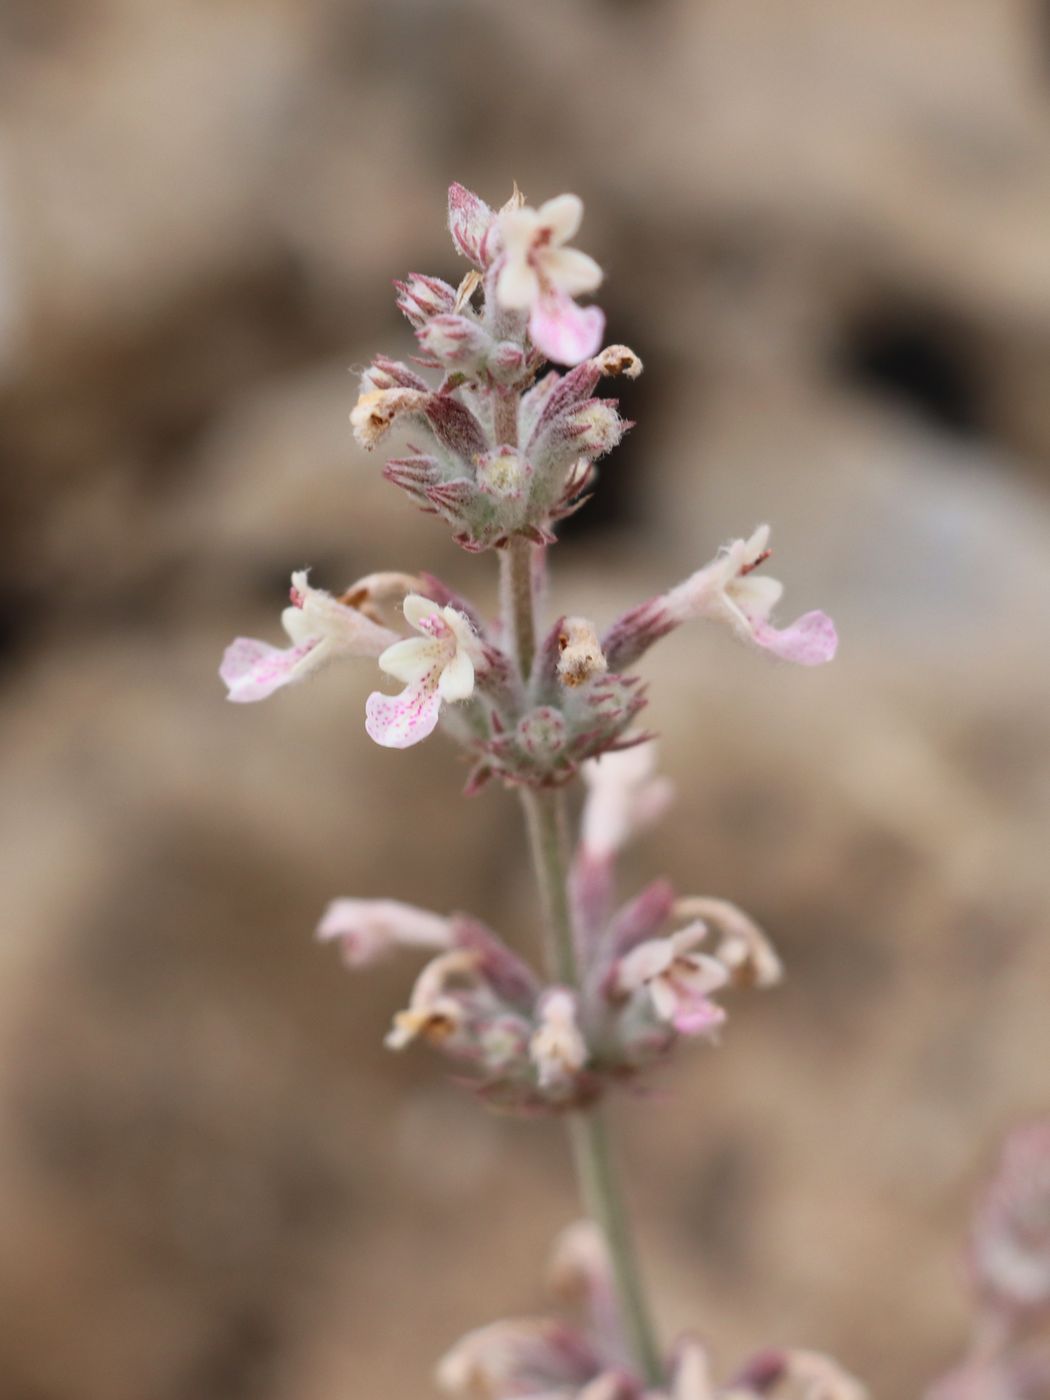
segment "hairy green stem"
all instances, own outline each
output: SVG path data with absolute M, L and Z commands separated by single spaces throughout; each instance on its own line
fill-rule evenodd
M 628 1345 L 648 1386 L 664 1383 L 659 1349 L 648 1309 L 629 1222 L 619 1184 L 605 1119 L 600 1107 L 567 1115 L 580 1192 L 587 1212 L 602 1231 L 609 1253 Z M 569 831 L 564 792 L 560 789 L 542 790 L 524 788 L 520 790 L 527 823 L 532 859 L 544 914 L 545 946 L 548 974 L 560 983 L 579 991 L 580 980 L 569 886 Z M 502 598 L 505 631 L 527 685 L 535 654 L 536 621 L 531 544 L 516 538 L 502 554 Z
M 628 1345 L 648 1385 L 663 1385 L 664 1377 L 659 1349 L 649 1312 L 629 1221 L 619 1182 L 605 1114 L 599 1105 L 586 1112 L 576 1113 L 569 1117 L 569 1128 L 580 1191 L 588 1213 L 602 1231 L 610 1254 Z
M 536 629 L 533 560 L 534 545 L 524 537 L 515 535 L 500 553 L 502 605 L 505 629 L 510 650 L 517 661 L 522 680 L 527 685 L 530 679 L 536 650 Z
M 533 866 L 543 906 L 546 960 L 549 974 L 562 984 L 575 988 L 580 985 L 568 884 L 567 825 L 564 796 L 561 790 L 539 790 L 522 788 L 522 800 L 527 822 Z

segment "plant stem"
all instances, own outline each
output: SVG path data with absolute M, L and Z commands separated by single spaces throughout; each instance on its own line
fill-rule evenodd
M 619 1185 L 604 1114 L 597 1107 L 567 1115 L 579 1188 L 587 1212 L 602 1231 L 609 1253 L 629 1349 L 648 1386 L 664 1382 L 659 1349 L 649 1314 L 627 1213 Z M 532 860 L 544 913 L 546 959 L 549 976 L 577 991 L 581 989 L 569 886 L 569 843 L 564 791 L 523 788 L 521 794 L 527 822 Z M 503 554 L 502 574 L 504 623 L 524 680 L 528 681 L 535 652 L 535 620 L 531 550 L 529 542 L 515 539 Z
M 536 648 L 536 631 L 533 565 L 533 545 L 528 539 L 515 535 L 500 553 L 502 602 L 504 622 L 509 648 L 517 660 L 522 680 L 527 686 L 531 675 Z
M 574 988 L 578 987 L 579 979 L 572 916 L 568 886 L 567 828 L 564 795 L 560 790 L 539 790 L 523 788 L 521 794 L 527 822 L 533 866 L 543 905 L 546 960 L 549 973 L 561 983 Z
M 588 1213 L 602 1231 L 609 1251 L 628 1345 L 648 1385 L 662 1385 L 664 1378 L 659 1350 L 648 1308 L 629 1221 L 620 1187 L 605 1115 L 599 1105 L 590 1110 L 572 1114 L 568 1121 L 580 1191 Z

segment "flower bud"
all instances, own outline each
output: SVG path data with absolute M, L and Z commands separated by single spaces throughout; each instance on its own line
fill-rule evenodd
M 449 369 L 473 369 L 483 364 L 488 357 L 492 342 L 488 334 L 478 322 L 469 316 L 448 313 L 433 316 L 417 333 L 421 348 Z
M 631 425 L 621 418 L 614 406 L 614 401 L 595 399 L 577 410 L 568 420 L 570 432 L 576 435 L 574 445 L 578 453 L 592 460 L 607 453 L 620 442 L 625 432 Z
M 492 240 L 490 236 L 495 216 L 490 207 L 477 196 L 458 183 L 452 183 L 448 193 L 448 205 L 449 227 L 453 242 L 459 252 L 483 269 L 490 262 Z
M 430 318 L 455 310 L 456 290 L 441 279 L 412 273 L 405 282 L 397 281 L 393 284 L 398 292 L 397 305 L 416 330 L 420 330 Z
M 568 730 L 565 718 L 558 710 L 550 706 L 542 706 L 531 711 L 519 721 L 516 731 L 517 742 L 525 753 L 535 758 L 539 764 L 544 765 L 561 754 L 565 746 Z
M 496 344 L 489 355 L 488 368 L 493 377 L 502 384 L 511 383 L 520 377 L 526 365 L 526 356 L 521 346 L 512 341 L 505 340 Z
M 476 460 L 476 479 L 479 489 L 487 495 L 503 500 L 518 501 L 523 500 L 533 473 L 531 465 L 513 448 L 503 447 L 493 452 L 484 454 Z

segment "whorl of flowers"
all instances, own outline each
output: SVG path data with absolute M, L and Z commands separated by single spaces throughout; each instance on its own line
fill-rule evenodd
M 419 342 L 412 364 L 380 355 L 365 370 L 350 418 L 357 444 L 369 452 L 405 434 L 382 474 L 425 511 L 444 521 L 465 551 L 497 551 L 501 574 L 501 615 L 496 619 L 428 573 L 380 572 L 333 596 L 297 569 L 281 621 L 290 646 L 240 637 L 227 650 L 219 672 L 234 702 L 259 701 L 343 658 L 376 665 L 382 684 L 366 699 L 364 730 L 380 746 L 404 750 L 440 729 L 460 748 L 469 766 L 468 793 L 495 781 L 522 793 L 538 872 L 547 864 L 547 954 L 543 968 L 513 950 L 480 920 L 462 913 L 437 914 L 391 899 L 337 898 L 317 928 L 355 970 L 403 949 L 427 957 L 385 1039 L 394 1051 L 422 1041 L 441 1052 L 480 1098 L 501 1109 L 595 1123 L 595 1103 L 615 1087 L 641 1085 L 681 1040 L 716 1042 L 737 989 L 775 985 L 782 973 L 779 958 L 755 921 L 723 898 L 677 895 L 669 880 L 656 880 L 625 901 L 616 890 L 616 864 L 623 847 L 667 810 L 672 789 L 655 771 L 655 748 L 637 723 L 647 701 L 632 667 L 654 643 L 691 619 L 708 619 L 771 656 L 809 666 L 832 660 L 838 640 L 829 617 L 814 611 L 781 628 L 771 620 L 783 586 L 758 571 L 770 555 L 768 525 L 727 544 L 687 579 L 603 623 L 575 614 L 539 621 L 547 555 L 561 521 L 580 508 L 597 485 L 600 461 L 632 426 L 599 390 L 604 380 L 637 378 L 643 363 L 626 345 L 603 348 L 604 314 L 576 300 L 600 287 L 603 272 L 593 258 L 571 246 L 584 216 L 580 198 L 566 193 L 531 209 L 518 192 L 497 212 L 460 185 L 451 186 L 448 208 L 453 247 L 471 265 L 459 283 L 415 273 L 396 283 L 398 304 Z M 619 1320 L 627 1261 L 622 1241 L 612 1280 L 599 1242 L 577 1233 L 578 1250 L 561 1249 L 562 1274 L 574 1278 L 586 1313 L 580 1328 L 546 1320 L 495 1324 L 464 1339 L 441 1364 L 440 1381 L 453 1395 L 541 1400 L 728 1400 L 761 1395 L 808 1400 L 857 1400 L 861 1389 L 833 1364 L 808 1352 L 765 1353 L 726 1384 L 714 1384 L 704 1350 L 690 1341 L 665 1354 L 648 1335 L 637 1296 L 631 1327 Z M 581 774 L 587 790 L 575 842 L 560 789 Z

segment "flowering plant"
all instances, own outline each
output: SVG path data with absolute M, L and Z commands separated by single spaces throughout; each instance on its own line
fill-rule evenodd
M 987 1188 L 975 1214 L 970 1247 L 970 1272 L 976 1303 L 975 1321 L 969 1350 L 963 1362 L 929 1391 L 926 1400 L 1050 1400 L 1050 1119 L 1016 1129 L 1006 1141 L 996 1175 Z
M 548 553 L 560 521 L 581 507 L 597 482 L 598 462 L 629 430 L 615 400 L 596 394 L 602 380 L 640 375 L 642 361 L 626 346 L 601 347 L 605 316 L 575 299 L 598 289 L 603 275 L 595 260 L 568 245 L 581 227 L 582 203 L 570 193 L 529 209 L 518 191 L 498 212 L 457 184 L 448 193 L 452 244 L 471 266 L 458 285 L 415 273 L 397 284 L 399 304 L 420 343 L 414 366 L 378 355 L 365 372 L 351 420 L 358 443 L 372 451 L 397 427 L 411 434 L 407 452 L 388 461 L 383 474 L 426 511 L 445 521 L 464 550 L 497 553 L 501 578 L 501 616 L 491 619 L 431 574 L 373 573 L 334 597 L 297 571 L 282 620 L 289 648 L 241 637 L 228 648 L 220 671 L 232 701 L 255 702 L 341 658 L 368 658 L 404 689 L 373 691 L 365 707 L 365 730 L 382 747 L 404 749 L 443 729 L 469 759 L 468 793 L 496 780 L 521 794 L 544 914 L 543 965 L 525 960 L 481 921 L 464 913 L 437 914 L 391 900 L 335 899 L 317 930 L 355 970 L 403 948 L 429 955 L 386 1039 L 393 1050 L 422 1039 L 453 1061 L 475 1095 L 504 1110 L 561 1116 L 568 1125 L 590 1225 L 570 1231 L 556 1252 L 557 1291 L 577 1305 L 578 1324 L 549 1319 L 498 1323 L 464 1337 L 439 1366 L 438 1381 L 450 1394 L 494 1400 L 711 1400 L 773 1395 L 800 1400 L 859 1400 L 862 1388 L 831 1361 L 809 1352 L 762 1352 L 723 1386 L 714 1382 L 705 1349 L 688 1338 L 666 1352 L 653 1330 L 619 1189 L 601 1101 L 618 1086 L 641 1083 L 682 1040 L 712 1042 L 727 1020 L 722 997 L 778 981 L 782 966 L 768 938 L 744 912 L 721 898 L 681 895 L 661 879 L 622 903 L 616 892 L 616 862 L 625 845 L 668 807 L 671 786 L 656 773 L 654 745 L 635 725 L 647 697 L 631 667 L 658 641 L 688 621 L 707 618 L 774 657 L 812 667 L 833 659 L 838 641 L 829 617 L 814 611 L 781 628 L 771 620 L 783 586 L 759 571 L 770 556 L 768 525 L 730 543 L 693 575 L 602 625 L 579 615 L 541 624 Z M 586 788 L 579 834 L 572 840 L 565 789 L 578 778 Z

